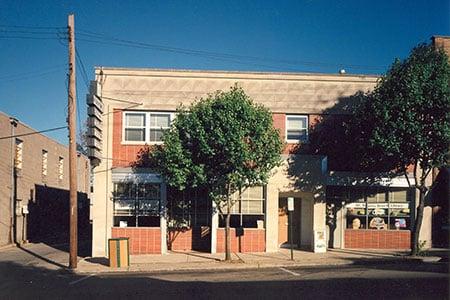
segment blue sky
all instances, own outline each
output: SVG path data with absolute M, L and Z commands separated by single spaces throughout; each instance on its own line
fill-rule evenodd
M 77 48 L 90 81 L 93 77 L 93 66 L 139 67 L 267 71 L 328 72 L 335 73 L 342 67 L 349 73 L 382 74 L 396 57 L 403 58 L 407 56 L 411 48 L 421 42 L 429 42 L 431 35 L 450 35 L 450 1 L 322 1 L 318 0 L 300 1 L 94 1 L 38 1 L 2 0 L 0 6 L 0 109 L 39 130 L 64 126 L 66 117 L 67 95 L 66 81 L 67 47 L 62 35 L 56 32 L 64 32 L 68 14 L 74 12 L 75 18 Z M 98 43 L 99 39 L 89 35 L 88 31 L 120 39 L 124 39 L 154 45 L 144 48 L 119 46 L 108 40 Z M 79 114 L 84 121 L 86 112 L 85 101 L 86 86 L 78 66 L 78 86 Z M 212 59 L 210 55 L 186 55 L 178 52 L 155 50 L 160 46 L 213 52 L 216 59 Z M 63 130 L 47 134 L 67 145 L 67 131 Z M 13 26 L 46 27 L 53 28 L 25 28 Z M 230 59 L 221 54 L 238 55 Z M 251 59 L 240 56 L 258 57 Z

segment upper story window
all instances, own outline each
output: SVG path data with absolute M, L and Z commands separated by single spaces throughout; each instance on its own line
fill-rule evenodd
M 125 141 L 145 141 L 145 130 L 146 122 L 145 124 L 146 114 L 144 113 L 134 113 L 129 112 L 131 113 L 125 113 L 124 132 L 125 136 L 124 137 Z
M 169 129 L 171 120 L 171 115 L 167 113 L 150 113 L 150 134 L 149 138 L 150 142 L 158 142 L 162 141 L 162 137 L 164 130 L 165 130 Z
M 63 157 L 59 157 L 58 164 L 58 179 L 61 180 L 63 179 L 64 173 L 64 159 Z
M 162 112 L 124 112 L 123 141 L 127 143 L 158 143 L 162 142 L 162 138 L 164 131 L 170 128 L 170 124 L 174 117 L 174 113 Z
M 286 115 L 286 141 L 294 143 L 307 141 L 308 137 L 308 116 L 304 115 Z
M 23 163 L 23 141 L 19 139 L 16 139 L 15 144 L 15 158 L 14 162 L 15 164 L 15 168 L 20 169 L 22 169 Z
M 47 176 L 48 164 L 48 152 L 46 150 L 42 150 L 42 174 L 43 176 Z

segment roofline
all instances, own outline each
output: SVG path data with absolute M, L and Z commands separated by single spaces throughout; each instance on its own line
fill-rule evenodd
M 360 77 L 379 78 L 382 74 L 358 74 L 348 73 L 344 74 L 334 73 L 325 73 L 303 72 L 277 72 L 255 71 L 242 71 L 220 70 L 213 70 L 191 69 L 150 68 L 124 67 L 115 67 L 95 66 L 94 69 L 96 71 L 104 70 L 119 71 L 136 71 L 163 72 L 170 72 L 193 73 L 206 73 L 221 74 L 258 75 L 276 75 L 299 76 L 325 76 L 348 77 Z
M 435 38 L 443 38 L 450 39 L 450 36 L 442 35 L 432 35 L 431 39 L 432 37 L 432 39 Z

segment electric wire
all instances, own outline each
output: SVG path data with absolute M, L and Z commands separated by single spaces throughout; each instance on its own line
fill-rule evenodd
M 35 40 L 58 40 L 61 38 L 55 37 L 41 37 L 23 36 L 0 36 L 0 39 L 21 39 L 28 40 L 26 39 Z
M 0 28 L 19 28 L 36 29 L 38 30 L 43 29 L 64 29 L 67 27 L 58 26 L 60 27 L 54 26 L 33 26 L 15 25 L 6 25 L 0 24 Z
M 0 77 L 0 83 L 4 82 L 8 82 L 27 79 L 39 77 L 59 72 L 60 71 L 65 69 L 64 65 L 59 65 L 51 67 L 42 69 L 43 70 L 19 73 L 12 75 L 4 76 Z
M 228 58 L 222 58 L 218 57 L 186 52 L 167 50 L 167 51 L 170 52 L 189 55 L 191 56 L 195 56 L 217 61 L 230 62 L 243 65 L 248 65 L 267 68 L 270 69 L 276 69 L 274 70 L 280 69 L 280 67 L 266 64 L 262 64 L 242 61 L 234 59 Z M 95 40 L 91 40 L 80 38 L 78 38 L 77 41 L 87 42 L 100 44 L 107 45 L 112 45 L 126 47 L 145 49 L 155 50 L 166 51 L 166 50 L 159 49 L 155 49 L 150 47 L 130 44 L 118 42 L 111 42 Z M 297 69 L 289 68 L 284 67 L 283 69 L 291 71 L 298 71 Z
M 85 66 L 81 57 L 78 50 L 77 49 L 75 50 L 77 61 L 81 70 L 81 74 L 84 82 L 88 90 L 89 90 L 89 78 L 87 74 Z
M 300 65 L 326 67 L 334 66 L 345 67 L 356 69 L 373 69 L 384 70 L 386 66 L 372 66 L 366 65 L 344 64 L 339 64 L 319 62 L 292 60 L 285 60 L 260 57 L 244 55 L 240 55 L 207 51 L 182 48 L 146 43 L 122 39 L 86 30 L 78 30 L 80 35 L 91 39 L 92 40 L 85 39 L 81 39 L 82 41 L 95 42 L 99 42 L 98 39 L 103 40 L 102 42 L 108 41 L 116 45 L 144 48 L 148 48 L 154 50 L 173 52 L 177 53 L 201 56 L 217 59 L 229 59 L 246 60 L 277 63 L 295 65 Z
M 19 137 L 26 136 L 43 133 L 48 132 L 55 131 L 68 128 L 66 127 L 68 126 L 60 126 L 62 127 L 57 127 L 43 130 L 30 132 L 28 133 L 13 135 L 8 136 L 0 137 L 0 140 L 8 139 L 13 138 Z

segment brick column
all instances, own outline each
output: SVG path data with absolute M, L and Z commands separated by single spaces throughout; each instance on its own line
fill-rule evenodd
M 217 232 L 219 224 L 219 214 L 218 210 L 216 206 L 216 204 L 212 199 L 211 222 L 211 253 L 216 253 L 217 251 Z
M 160 222 L 161 244 L 161 254 L 166 254 L 167 252 L 167 187 L 165 183 L 161 183 L 161 189 L 160 210 Z

